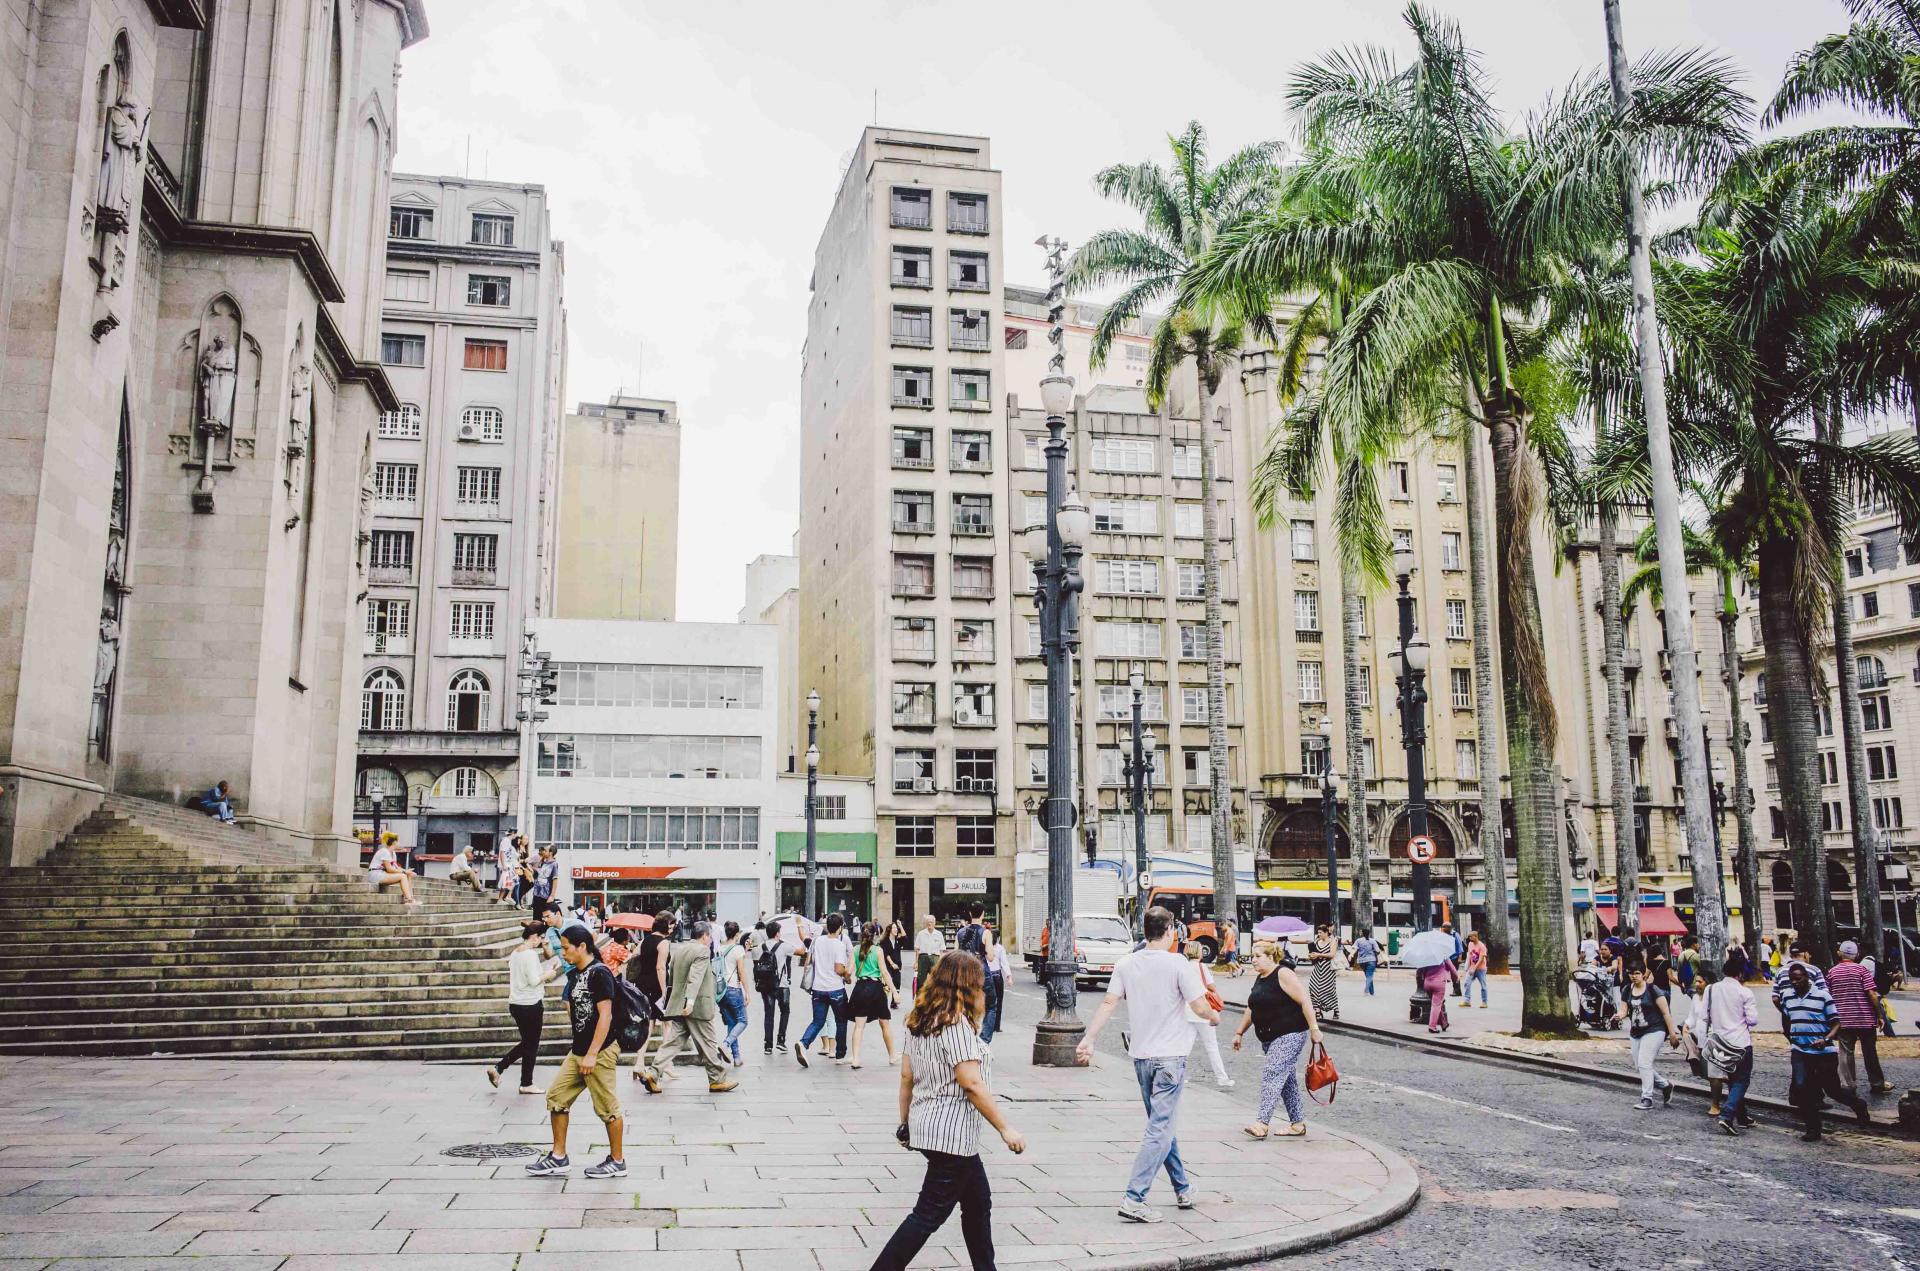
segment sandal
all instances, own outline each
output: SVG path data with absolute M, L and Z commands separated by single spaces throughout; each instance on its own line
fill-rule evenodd
M 1267 1126 L 1260 1126 L 1257 1133 L 1254 1125 L 1242 1126 L 1242 1132 L 1252 1139 L 1259 1140 L 1265 1140 L 1269 1135 L 1270 1131 Z
M 1286 1131 L 1277 1132 L 1277 1137 L 1305 1137 L 1307 1133 L 1307 1127 L 1305 1123 L 1292 1123 Z

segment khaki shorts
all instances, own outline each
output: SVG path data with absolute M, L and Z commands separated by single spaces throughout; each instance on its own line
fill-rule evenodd
M 623 1117 L 617 1093 L 616 1077 L 620 1053 L 617 1045 L 606 1045 L 600 1052 L 591 1073 L 582 1075 L 578 1057 L 569 1052 L 546 1093 L 546 1108 L 551 1113 L 566 1113 L 584 1090 L 590 1095 L 595 1114 L 605 1123 Z

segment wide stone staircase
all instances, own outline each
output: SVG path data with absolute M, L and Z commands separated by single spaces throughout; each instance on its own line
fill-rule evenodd
M 188 809 L 113 794 L 51 856 L 33 867 L 0 869 L 0 917 L 11 937 L 0 949 L 0 1054 L 495 1060 L 516 1037 L 505 1006 L 507 953 L 525 916 L 442 880 L 416 879 L 421 908 L 408 913 L 397 893 L 377 894 L 356 870 L 329 865 Z M 557 1053 L 565 1023 L 549 1009 L 546 1044 Z

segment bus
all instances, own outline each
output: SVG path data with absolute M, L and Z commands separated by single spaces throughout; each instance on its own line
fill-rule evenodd
M 1258 922 L 1271 917 L 1294 917 L 1311 927 L 1331 920 L 1326 883 L 1307 880 L 1266 882 L 1237 894 L 1238 924 L 1242 938 L 1249 938 Z M 1200 943 L 1209 961 L 1217 959 L 1222 941 L 1215 919 L 1214 893 L 1211 887 L 1197 886 L 1153 885 L 1147 903 L 1167 908 L 1185 927 L 1188 940 Z M 1413 930 L 1412 893 L 1397 890 L 1387 897 L 1374 896 L 1371 927 L 1382 933 L 1393 928 Z M 1454 919 L 1449 897 L 1432 895 L 1431 925 L 1437 927 Z M 1342 902 L 1341 933 L 1352 935 L 1351 883 L 1338 885 Z

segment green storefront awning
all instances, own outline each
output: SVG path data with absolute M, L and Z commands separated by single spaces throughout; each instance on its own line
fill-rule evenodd
M 819 864 L 860 865 L 871 867 L 877 866 L 877 834 L 870 832 L 816 832 L 816 859 Z M 806 852 L 806 835 L 804 831 L 783 831 L 776 834 L 776 861 L 780 864 L 804 863 Z

